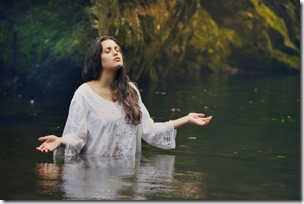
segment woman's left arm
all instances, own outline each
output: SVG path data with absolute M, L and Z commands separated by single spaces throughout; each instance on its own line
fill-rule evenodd
M 174 149 L 176 145 L 175 142 L 176 132 L 176 128 L 186 124 L 190 123 L 203 126 L 208 124 L 211 120 L 211 116 L 209 117 L 204 117 L 204 114 L 198 113 L 190 113 L 186 116 L 173 120 L 166 122 L 154 122 L 145 106 L 142 101 L 140 94 L 137 88 L 133 84 L 133 88 L 137 91 L 139 98 L 138 102 L 142 113 L 142 118 L 141 123 L 139 126 L 139 133 L 142 139 L 143 139 L 148 143 L 154 146 L 164 149 Z

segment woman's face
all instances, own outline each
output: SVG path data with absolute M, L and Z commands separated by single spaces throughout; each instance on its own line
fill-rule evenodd
M 122 56 L 121 49 L 116 43 L 115 41 L 108 39 L 110 40 L 105 40 L 101 42 L 102 49 L 101 58 L 103 69 L 104 70 L 112 71 L 116 71 L 122 67 L 123 65 L 123 60 Z

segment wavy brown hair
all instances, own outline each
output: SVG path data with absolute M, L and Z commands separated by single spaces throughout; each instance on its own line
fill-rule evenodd
M 123 108 L 126 114 L 125 118 L 128 123 L 136 125 L 141 123 L 141 118 L 142 112 L 141 114 L 140 108 L 138 104 L 139 98 L 137 91 L 130 85 L 130 81 L 126 71 L 125 62 L 123 65 L 118 71 L 115 79 L 111 86 L 113 97 L 113 99 L 123 106 Z M 93 80 L 97 80 L 101 76 L 103 67 L 102 65 L 101 54 L 103 50 L 101 42 L 105 40 L 113 40 L 118 45 L 119 45 L 118 41 L 114 37 L 108 36 L 102 36 L 96 38 L 90 45 L 86 53 L 84 60 L 84 64 L 82 72 L 82 76 L 85 82 Z

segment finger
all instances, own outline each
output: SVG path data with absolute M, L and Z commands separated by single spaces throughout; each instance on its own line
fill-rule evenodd
M 41 152 L 43 153 L 43 149 L 42 149 L 38 147 L 36 149 Z
M 41 151 L 43 151 L 43 153 L 47 153 L 49 151 L 45 148 Z
M 36 148 L 41 151 L 42 150 L 46 148 L 44 144 L 42 144 L 38 147 Z
M 38 146 L 40 147 L 36 147 L 37 150 L 42 150 L 42 145 Z
M 44 141 L 48 138 L 44 136 L 45 137 L 39 137 L 38 140 L 40 141 Z
M 205 124 L 206 126 L 209 122 L 208 118 L 207 120 L 206 118 L 204 126 Z
M 208 119 L 208 123 L 211 121 L 212 117 L 213 116 L 209 116 Z
M 205 125 L 209 124 L 209 123 L 212 118 L 212 116 L 210 116 L 206 118 L 206 124 Z
M 202 113 L 197 113 L 197 116 L 200 117 L 204 117 L 206 115 Z
M 210 121 L 209 118 L 204 118 L 203 120 L 203 124 L 201 125 L 207 125 L 209 122 Z
M 203 118 L 205 121 L 210 121 L 212 118 L 212 116 L 207 117 Z
M 197 124 L 201 126 L 204 126 L 206 124 L 206 120 L 205 119 L 201 119 L 200 122 L 199 120 Z

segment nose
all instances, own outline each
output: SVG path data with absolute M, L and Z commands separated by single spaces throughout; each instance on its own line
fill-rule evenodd
M 118 55 L 118 51 L 114 49 L 113 52 L 113 56 L 114 56 Z

